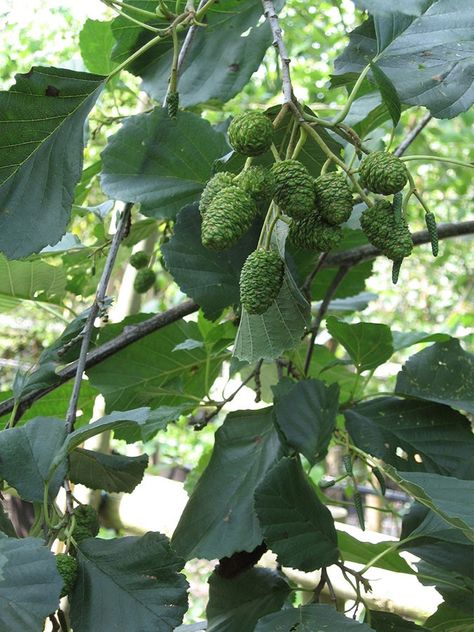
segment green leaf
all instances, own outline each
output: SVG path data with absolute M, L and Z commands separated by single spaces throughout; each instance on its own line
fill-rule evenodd
M 4 534 L 9 537 L 15 538 L 17 535 L 8 515 L 8 513 L 4 510 L 3 506 L 0 501 L 0 532 Z M 1 575 L 1 565 L 0 567 L 0 577 Z
M 356 446 L 372 455 L 377 457 L 399 469 L 406 471 L 431 472 L 449 476 L 456 475 L 463 462 L 471 461 L 474 448 L 474 437 L 468 419 L 449 407 L 422 401 L 382 397 L 360 404 L 345 411 L 346 427 Z
M 109 492 L 124 492 L 131 493 L 141 481 L 145 470 L 148 464 L 148 458 L 146 454 L 134 457 L 129 457 L 116 454 L 106 454 L 78 448 L 71 453 L 69 460 L 69 478 L 72 483 L 85 485 L 91 489 L 99 489 Z
M 469 541 L 460 530 L 449 525 L 437 514 L 425 506 L 414 502 L 409 511 L 404 515 L 402 523 L 402 531 L 400 539 L 405 539 L 409 536 L 419 536 L 420 539 L 440 540 L 452 543 L 463 544 L 469 544 Z
M 383 102 L 386 106 L 388 110 L 394 126 L 395 128 L 397 126 L 401 115 L 401 104 L 397 93 L 393 84 L 386 74 L 382 71 L 376 63 L 372 62 L 370 65 L 372 73 L 374 79 L 382 97 Z
M 330 335 L 338 341 L 346 350 L 356 366 L 358 372 L 362 372 L 366 370 L 373 370 L 385 362 L 390 358 L 394 351 L 391 332 L 389 327 L 383 324 L 365 323 L 349 324 L 339 320 L 332 316 L 327 318 L 327 328 Z
M 228 415 L 223 425 L 216 431 L 215 444 L 210 462 L 199 480 L 174 533 L 172 541 L 174 549 L 187 560 L 196 557 L 211 559 L 229 556 L 238 550 L 251 551 L 264 539 L 253 506 L 253 495 L 256 488 L 263 479 L 267 471 L 281 455 L 281 445 L 273 423 L 273 408 L 253 411 L 238 411 Z
M 100 630 L 139 630 L 143 632 L 170 632 L 180 624 L 187 607 L 187 582 L 180 572 L 184 564 L 172 550 L 165 535 L 150 532 L 142 537 L 127 537 L 111 540 L 104 540 L 92 538 L 83 541 L 78 548 L 78 578 L 71 596 L 71 626 L 78 632 L 96 632 Z
M 384 553 L 374 565 L 375 567 L 390 571 L 411 574 L 415 572 L 393 547 L 396 542 L 390 541 L 374 543 L 362 541 L 343 531 L 337 530 L 338 547 L 344 560 L 365 566 L 371 560 Z M 392 549 L 388 554 L 384 552 Z
M 63 268 L 50 265 L 41 261 L 10 261 L 0 254 L 0 311 L 5 311 L 15 308 L 25 300 L 38 301 L 48 303 L 58 303 L 65 294 L 66 276 Z
M 252 568 L 231 579 L 222 578 L 215 571 L 209 578 L 209 602 L 207 608 L 208 632 L 253 632 L 258 619 L 263 615 L 280 609 L 283 605 L 290 592 L 290 587 L 284 577 L 280 573 L 264 568 Z
M 371 619 L 370 626 L 377 632 L 424 632 L 428 632 L 428 628 L 419 626 L 411 621 L 408 621 L 396 614 L 387 612 L 371 611 Z
M 310 316 L 310 307 L 298 288 L 291 274 L 285 264 L 285 274 L 282 287 L 277 298 L 263 315 L 249 315 L 246 310 L 242 308 L 241 318 L 235 342 L 234 355 L 240 360 L 244 360 L 251 363 L 260 359 L 273 360 L 283 352 L 297 345 L 300 341 L 305 328 L 309 326 Z M 285 255 L 285 243 L 289 226 L 278 220 L 275 226 L 272 237 L 283 260 Z
M 181 112 L 174 120 L 169 117 L 166 110 L 156 107 L 152 112 L 139 114 L 126 119 L 121 128 L 109 141 L 102 155 L 103 169 L 101 181 L 103 190 L 112 198 L 141 203 L 141 213 L 154 218 L 174 218 L 179 210 L 184 206 L 198 200 L 201 192 L 210 177 L 214 160 L 226 152 L 228 148 L 224 135 L 214 130 L 207 121 L 190 112 Z
M 349 45 L 341 56 L 336 60 L 335 73 L 340 76 L 349 73 L 360 73 L 367 63 L 377 55 L 377 65 L 388 77 L 394 86 L 402 103 L 426 106 L 436 118 L 450 118 L 468 110 L 474 101 L 474 92 L 470 70 L 472 63 L 472 42 L 474 35 L 474 24 L 470 18 L 472 9 L 471 0 L 439 0 L 424 3 L 419 16 L 413 17 L 395 13 L 370 19 L 352 32 Z M 393 9 L 398 8 L 401 3 L 393 3 Z
M 437 610 L 426 622 L 426 624 L 431 632 L 467 632 L 472 624 L 472 614 L 467 614 L 449 606 L 443 602 Z
M 228 354 L 217 347 L 210 352 L 210 372 L 206 381 L 207 350 L 202 348 L 172 352 L 177 345 L 188 339 L 202 340 L 198 325 L 193 322 L 179 321 L 146 336 L 146 338 L 132 344 L 87 372 L 92 385 L 104 395 L 108 410 L 119 409 L 125 410 L 130 407 L 148 405 L 152 407 L 187 405 L 192 401 L 194 406 L 206 394 L 220 371 L 221 362 Z M 107 326 L 99 337 L 99 345 L 113 338 L 125 328 L 145 319 L 145 315 L 127 317 L 121 324 Z
M 20 427 L 3 430 L 0 434 L 0 478 L 5 480 L 16 489 L 23 500 L 34 502 L 43 502 L 43 490 L 52 463 L 57 453 L 63 445 L 66 435 L 66 429 L 64 421 L 57 419 L 45 417 L 38 417 Z M 66 473 L 66 467 L 64 463 L 56 472 L 49 486 L 49 497 L 52 501 L 56 496 L 62 481 Z
M 162 246 L 162 251 L 168 271 L 172 274 L 181 291 L 197 302 L 203 310 L 207 318 L 215 320 L 224 308 L 239 302 L 239 281 L 241 269 L 248 255 L 256 248 L 261 224 L 254 226 L 234 247 L 222 252 L 212 252 L 201 244 L 201 218 L 196 204 L 182 209 L 178 215 L 174 230 L 174 234 L 168 242 Z
M 420 343 L 437 342 L 446 342 L 450 340 L 451 336 L 442 333 L 428 334 L 424 332 L 400 332 L 392 330 L 393 344 L 395 351 L 397 351 Z
M 280 564 L 308 572 L 334 563 L 338 560 L 337 536 L 332 516 L 326 506 L 321 503 L 299 462 L 293 458 L 282 458 L 268 473 L 255 492 L 255 507 L 266 544 L 277 556 Z
M 101 75 L 108 75 L 112 70 L 115 65 L 111 58 L 111 53 L 115 42 L 111 26 L 113 21 L 104 21 L 94 20 L 87 18 L 79 34 L 79 45 L 82 58 L 89 71 Z
M 462 480 L 452 477 L 441 476 L 437 474 L 425 473 L 397 472 L 391 465 L 384 465 L 383 469 L 386 474 L 399 485 L 401 489 L 412 496 L 419 502 L 436 512 L 440 516 L 450 525 L 461 530 L 469 540 L 474 541 L 474 510 L 471 503 L 466 503 L 466 499 L 472 497 L 474 490 L 474 482 Z
M 303 454 L 312 465 L 324 458 L 334 429 L 339 401 L 339 389 L 337 385 L 326 386 L 322 381 L 312 379 L 300 381 L 296 384 L 290 381 L 280 381 L 273 389 L 275 400 L 275 413 L 277 422 L 290 446 Z
M 177 420 L 180 416 L 189 412 L 190 408 L 194 407 L 193 402 L 179 406 L 161 406 L 155 410 L 151 410 L 147 419 L 144 424 L 131 426 L 125 426 L 114 431 L 114 435 L 116 439 L 123 440 L 130 444 L 138 441 L 148 441 L 152 438 L 161 430 L 166 430 L 168 424 Z
M 14 632 L 18 630 L 25 632 L 37 632 L 42 628 L 45 618 L 58 607 L 62 581 L 56 569 L 55 557 L 40 539 L 32 538 L 19 539 L 15 538 L 8 538 L 0 533 L 0 630 L 7 632 Z
M 318 604 L 311 604 L 295 608 L 284 609 L 280 612 L 268 615 L 260 619 L 255 629 L 255 632 L 289 632 L 293 630 L 300 632 L 313 632 L 320 630 L 326 632 L 343 632 L 347 631 L 356 632 L 370 632 L 371 629 L 365 624 L 361 624 L 351 619 L 336 611 L 334 607 L 328 605 Z
M 0 147 L 0 250 L 9 258 L 21 258 L 38 251 L 47 245 L 56 243 L 64 233 L 69 220 L 75 185 L 81 179 L 84 141 L 83 125 L 103 86 L 104 78 L 95 75 L 64 69 L 35 67 L 25 74 L 16 74 L 16 82 L 9 91 L 0 93 L 0 117 L 2 121 L 2 139 Z
M 262 7 L 252 0 L 226 0 L 225 11 L 219 6 L 212 7 L 206 14 L 206 28 L 196 30 L 187 56 L 180 71 L 179 82 L 180 102 L 185 108 L 212 100 L 225 102 L 237 94 L 247 83 L 253 73 L 257 70 L 272 39 L 269 25 L 265 22 L 257 26 L 262 16 Z M 172 45 L 169 38 L 153 47 L 128 67 L 130 71 L 143 78 L 142 88 L 156 100 L 162 102 L 166 92 L 172 60 Z M 154 34 L 143 30 L 136 30 L 134 39 L 128 36 L 128 48 L 123 45 L 114 52 L 114 56 L 128 56 L 152 38 Z M 117 19 L 116 36 L 122 36 L 117 27 L 130 29 L 130 24 Z M 277 10 L 282 6 L 284 2 L 280 0 L 275 3 Z
M 474 414 L 474 355 L 463 350 L 458 340 L 452 339 L 447 342 L 437 343 L 410 357 L 397 376 L 396 393 L 404 395 L 441 403 L 470 412 Z

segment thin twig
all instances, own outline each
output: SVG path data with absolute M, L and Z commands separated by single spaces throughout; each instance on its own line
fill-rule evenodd
M 95 366 L 111 356 L 137 341 L 162 328 L 181 319 L 186 316 L 197 311 L 199 307 L 194 301 L 189 300 L 164 312 L 153 316 L 145 321 L 126 327 L 122 333 L 113 339 L 90 352 L 87 356 L 85 369 Z M 368 260 L 374 259 L 382 253 L 372 246 L 365 245 L 345 251 L 330 253 L 324 261 L 321 268 L 344 266 L 349 267 Z M 36 401 L 71 379 L 76 374 L 77 361 L 57 372 L 57 381 L 54 385 L 36 390 L 21 398 L 18 407 L 17 419 Z M 444 239 L 474 234 L 474 220 L 455 223 L 449 223 L 438 225 L 439 239 Z M 428 230 L 415 232 L 412 236 L 414 244 L 419 245 L 430 243 L 431 239 Z M 15 404 L 15 400 L 11 398 L 0 403 L 0 417 L 11 412 Z
M 284 103 L 289 103 L 293 101 L 293 91 L 289 67 L 290 61 L 285 44 L 282 38 L 282 32 L 273 2 L 272 0 L 262 0 L 264 14 L 270 26 L 273 36 L 273 45 L 278 52 L 282 65 L 281 69 L 283 96 L 284 96 Z
M 431 120 L 432 116 L 428 111 L 420 121 L 407 135 L 395 150 L 394 155 L 399 157 L 404 154 L 406 150 Z
M 312 271 L 308 275 L 305 280 L 301 288 L 302 292 L 306 297 L 310 302 L 311 296 L 310 289 L 313 281 L 319 271 L 323 266 L 325 261 L 328 256 L 327 252 L 320 255 L 316 264 Z
M 77 408 L 83 374 L 86 366 L 87 356 L 91 339 L 94 323 L 97 316 L 103 308 L 105 302 L 107 289 L 118 252 L 121 242 L 124 237 L 127 230 L 133 203 L 127 203 L 124 208 L 117 229 L 113 238 L 112 242 L 98 286 L 96 296 L 84 328 L 82 342 L 76 370 L 73 388 L 66 417 L 66 426 L 68 434 L 73 431 L 76 418 Z
M 311 337 L 308 348 L 304 368 L 304 375 L 307 376 L 313 354 L 315 341 L 322 321 L 330 303 L 337 289 L 349 270 L 351 266 L 341 266 L 332 280 L 327 290 L 310 330 L 311 332 Z

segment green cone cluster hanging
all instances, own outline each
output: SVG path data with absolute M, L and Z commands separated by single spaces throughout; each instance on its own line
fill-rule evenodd
M 347 221 L 352 213 L 353 205 L 353 199 L 351 190 L 347 184 L 345 178 L 340 173 L 332 172 L 323 175 L 317 178 L 314 183 L 314 187 L 316 199 L 316 206 L 322 219 L 326 222 L 332 225 L 338 225 Z
M 144 251 L 139 251 L 134 253 L 130 256 L 129 263 L 131 266 L 138 270 L 147 266 L 149 262 L 149 255 Z
M 134 281 L 134 290 L 139 294 L 143 294 L 147 292 L 154 284 L 156 280 L 156 275 L 154 271 L 148 268 L 143 268 L 138 271 Z
M 284 264 L 279 255 L 276 251 L 259 248 L 250 254 L 245 262 L 241 272 L 240 281 L 240 295 L 242 306 L 246 309 L 249 314 L 262 314 L 266 312 L 278 295 L 282 286 L 284 273 Z
M 233 173 L 225 172 L 219 172 L 210 179 L 202 192 L 199 204 L 199 208 L 201 215 L 204 215 L 208 208 L 213 198 L 222 190 L 227 187 L 232 186 L 234 177 Z
M 292 222 L 289 232 L 289 239 L 296 247 L 317 252 L 327 252 L 338 246 L 342 238 L 342 230 L 339 226 L 335 226 L 328 223 L 321 217 L 318 210 L 313 210 L 311 214 L 301 220 Z
M 315 196 L 313 179 L 303 164 L 296 160 L 289 159 L 274 164 L 271 170 L 275 179 L 275 190 L 274 199 L 277 204 L 285 214 L 295 219 L 300 219 L 304 217 L 314 208 L 315 202 Z
M 273 173 L 269 170 L 262 166 L 251 166 L 243 171 L 234 179 L 234 183 L 248 193 L 253 200 L 258 204 L 269 203 L 274 194 L 275 188 L 275 179 Z
M 63 581 L 63 585 L 60 595 L 61 599 L 71 593 L 74 587 L 77 577 L 77 562 L 75 558 L 65 554 L 56 554 L 56 567 Z
M 220 191 L 213 199 L 204 215 L 201 228 L 201 234 L 202 244 L 209 249 L 220 251 L 232 246 L 248 231 L 257 213 L 255 204 L 248 194 L 237 186 L 230 186 Z
M 402 190 L 407 182 L 408 178 L 407 170 L 403 162 L 397 157 L 392 154 L 381 151 L 377 151 L 370 154 L 363 159 L 359 168 L 360 184 L 370 191 L 386 195 L 394 194 Z
M 73 539 L 78 543 L 84 539 L 97 536 L 99 529 L 99 522 L 97 513 L 95 509 L 89 505 L 80 505 L 74 510 L 75 524 L 74 530 L 72 534 Z
M 263 113 L 254 111 L 250 111 L 237 116 L 232 121 L 228 130 L 229 141 L 234 150 L 238 153 L 248 157 L 257 156 L 266 152 L 271 146 L 273 138 L 273 126 L 271 120 Z
M 413 247 L 413 241 L 407 223 L 403 217 L 397 222 L 394 216 L 392 204 L 386 200 L 379 200 L 372 207 L 368 208 L 362 213 L 360 221 L 361 227 L 371 244 L 382 251 L 386 256 L 394 261 L 398 261 L 411 254 Z

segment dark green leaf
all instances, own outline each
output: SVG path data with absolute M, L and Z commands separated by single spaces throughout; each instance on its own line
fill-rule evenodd
M 443 584 L 443 579 L 449 579 L 444 577 L 444 573 L 452 573 L 456 576 L 461 576 L 472 579 L 474 578 L 474 567 L 472 563 L 474 556 L 474 548 L 472 543 L 462 544 L 454 542 L 449 542 L 432 539 L 428 539 L 407 543 L 403 548 L 419 558 L 437 570 L 433 572 L 433 577 L 439 577 L 439 581 L 432 581 L 426 580 L 430 583 Z M 419 572 L 423 573 L 419 562 L 417 562 Z M 458 585 L 463 586 L 464 582 L 461 579 Z M 430 575 L 429 571 L 425 574 Z
M 424 332 L 401 332 L 392 330 L 393 344 L 395 351 L 403 349 L 419 343 L 438 342 L 445 342 L 450 340 L 452 338 L 447 334 L 438 333 L 432 334 L 428 334 Z
M 375 567 L 390 571 L 411 574 L 415 572 L 401 556 L 393 548 L 394 542 L 392 541 L 373 543 L 360 540 L 343 531 L 337 531 L 338 545 L 339 549 L 344 560 L 364 565 L 381 554 L 384 553 L 374 565 Z M 392 549 L 389 553 L 385 553 L 388 549 Z
M 5 480 L 18 491 L 23 500 L 34 502 L 43 502 L 43 489 L 52 463 L 56 455 L 63 445 L 66 437 L 66 429 L 64 421 L 57 419 L 45 417 L 37 417 L 21 427 L 4 430 L 0 433 L 0 478 Z M 61 464 L 49 486 L 49 496 L 51 500 L 55 498 L 66 472 L 66 465 Z
M 361 9 L 369 12 L 374 15 L 391 15 L 399 13 L 412 16 L 420 15 L 434 0 L 403 0 L 400 2 L 389 3 L 385 0 L 354 0 L 355 4 Z
M 45 545 L 43 541 L 35 538 L 27 538 L 23 539 L 9 538 L 0 533 L 0 629 L 4 632 L 36 632 L 43 628 L 44 619 L 58 607 L 62 581 L 56 569 L 56 564 L 54 556 Z
M 446 406 L 422 401 L 382 397 L 360 404 L 345 411 L 346 427 L 355 445 L 366 452 L 381 459 L 399 469 L 410 471 L 430 472 L 456 476 L 457 472 L 464 461 L 471 461 L 474 448 L 474 438 L 469 421 L 462 415 Z
M 402 368 L 397 378 L 396 392 L 404 395 L 441 403 L 474 413 L 474 355 L 463 350 L 458 340 L 452 339 L 447 342 L 437 343 L 421 351 L 410 358 Z
M 207 608 L 208 632 L 253 632 L 256 623 L 262 615 L 279 610 L 283 605 L 290 592 L 290 587 L 285 579 L 281 574 L 265 568 L 252 568 L 231 579 L 222 578 L 214 572 L 209 579 L 209 602 Z
M 111 54 L 115 41 L 113 36 L 111 27 L 112 21 L 100 21 L 87 18 L 79 35 L 79 45 L 82 58 L 89 71 L 102 75 L 108 75 L 112 70 L 115 64 L 111 61 Z
M 336 339 L 346 350 L 353 361 L 358 371 L 372 370 L 382 364 L 390 358 L 393 353 L 392 335 L 389 327 L 383 324 L 365 323 L 349 324 L 339 320 L 332 316 L 327 318 L 327 328 L 330 335 Z
M 210 177 L 214 160 L 226 152 L 228 148 L 224 135 L 214 130 L 207 121 L 190 112 L 181 112 L 174 120 L 169 117 L 166 110 L 156 107 L 152 112 L 140 114 L 126 119 L 122 127 L 109 141 L 102 155 L 103 164 L 102 187 L 110 197 L 140 203 L 142 213 L 155 218 L 173 218 L 182 207 L 197 200 L 205 184 Z
M 290 446 L 303 454 L 312 465 L 324 458 L 334 429 L 339 400 L 339 388 L 335 383 L 328 387 L 320 380 L 306 380 L 296 383 L 288 382 L 280 381 L 273 389 L 275 400 L 275 413 L 278 424 Z
M 471 15 L 471 0 L 439 0 L 435 2 L 424 2 L 418 18 L 395 13 L 388 16 L 379 16 L 366 22 L 352 32 L 349 45 L 336 62 L 335 74 L 360 73 L 367 63 L 377 55 L 377 64 L 393 83 L 402 103 L 426 106 L 437 118 L 450 118 L 468 110 L 474 100 L 474 92 L 470 70 L 472 63 L 472 42 L 474 34 L 474 24 L 466 17 Z M 392 4 L 395 10 L 401 3 Z
M 135 457 L 130 457 L 112 454 L 105 454 L 84 449 L 78 448 L 71 453 L 69 460 L 69 478 L 71 482 L 84 485 L 92 489 L 99 489 L 109 492 L 126 492 L 131 493 L 136 486 L 140 483 L 148 463 L 148 458 L 146 454 Z
M 88 371 L 91 384 L 103 394 L 106 400 L 107 410 L 120 409 L 124 410 L 133 406 L 148 405 L 152 407 L 189 405 L 190 398 L 200 398 L 205 395 L 219 373 L 221 363 L 227 354 L 217 348 L 211 351 L 209 379 L 206 384 L 206 364 L 208 355 L 206 350 L 202 348 L 172 352 L 177 345 L 188 339 L 202 340 L 197 323 L 180 321 L 153 333 L 126 348 Z M 129 317 L 117 325 L 108 325 L 99 338 L 100 344 L 112 339 L 125 328 L 143 320 L 145 315 Z
M 180 102 L 185 107 L 214 100 L 225 102 L 237 94 L 247 83 L 253 73 L 257 70 L 272 39 L 271 32 L 268 24 L 264 22 L 257 26 L 262 14 L 262 6 L 252 0 L 226 0 L 225 11 L 218 4 L 207 13 L 206 28 L 197 30 L 192 41 L 188 54 L 180 71 L 179 82 Z M 153 47 L 128 67 L 133 73 L 143 78 L 143 87 L 155 100 L 162 102 L 166 92 L 172 59 L 172 45 L 169 38 Z M 114 54 L 127 57 L 153 37 L 153 33 L 137 30 L 133 40 L 128 34 L 129 44 L 128 50 L 123 44 Z M 127 28 L 130 32 L 130 24 L 117 20 L 117 26 L 113 29 L 119 37 L 123 34 L 116 27 Z M 276 4 L 277 10 L 284 4 L 279 0 Z
M 61 267 L 50 265 L 42 261 L 9 261 L 0 254 L 0 311 L 7 311 L 16 307 L 24 300 L 38 301 L 48 303 L 58 303 L 64 295 L 66 287 L 66 273 Z
M 466 498 L 471 498 L 474 491 L 474 482 L 462 480 L 452 477 L 441 476 L 437 474 L 426 473 L 398 472 L 390 465 L 386 465 L 382 468 L 388 476 L 398 484 L 400 488 L 412 496 L 419 502 L 436 512 L 440 516 L 450 525 L 461 530 L 469 540 L 474 541 L 474 509 L 471 503 L 466 503 Z
M 372 62 L 370 65 L 372 73 L 374 79 L 382 97 L 384 103 L 388 110 L 394 126 L 395 128 L 397 126 L 401 115 L 401 104 L 397 93 L 390 79 L 379 67 L 376 63 Z
M 16 82 L 9 91 L 0 93 L 0 117 L 2 121 L 2 140 L 0 148 L 0 249 L 9 258 L 21 258 L 38 251 L 48 244 L 55 244 L 65 232 L 70 215 L 75 186 L 81 177 L 84 141 L 83 125 L 103 86 L 103 77 L 65 69 L 36 67 L 25 74 L 16 74 Z
M 192 402 L 179 406 L 161 406 L 155 410 L 151 410 L 145 423 L 139 426 L 128 426 L 114 430 L 114 434 L 115 438 L 131 443 L 139 441 L 148 441 L 152 438 L 161 430 L 165 430 L 169 424 L 177 420 L 183 414 L 189 413 L 190 408 L 194 408 L 194 404 Z
M 404 619 L 398 615 L 393 613 L 375 611 L 371 611 L 371 619 L 370 626 L 377 632 L 413 632 L 428 632 L 428 628 L 421 627 L 410 621 Z
M 139 630 L 143 632 L 170 632 L 180 624 L 187 607 L 187 582 L 180 572 L 184 564 L 171 549 L 167 538 L 163 535 L 151 532 L 141 537 L 127 537 L 111 540 L 89 538 L 81 543 L 77 554 L 78 568 L 78 578 L 71 596 L 71 619 L 73 628 L 79 632 L 96 632 L 100 630 Z
M 437 514 L 425 506 L 418 503 L 413 503 L 412 508 L 403 516 L 401 539 L 417 535 L 421 538 L 426 538 L 446 541 L 452 543 L 465 544 L 469 544 L 469 541 L 460 530 L 451 526 Z
M 337 536 L 332 516 L 327 507 L 320 502 L 299 462 L 293 458 L 284 458 L 271 469 L 255 492 L 255 508 L 263 534 L 265 542 L 272 551 L 278 555 L 280 564 L 305 571 L 311 571 L 334 563 L 338 560 Z
M 315 632 L 320 630 L 326 632 L 343 632 L 350 630 L 353 632 L 370 632 L 370 628 L 366 624 L 361 624 L 351 619 L 336 611 L 334 607 L 328 605 L 318 604 L 311 604 L 296 608 L 289 608 L 277 613 L 268 615 L 260 619 L 255 629 L 255 632 L 289 632 L 294 630 L 298 632 Z
M 192 205 L 182 209 L 177 218 L 173 237 L 162 248 L 167 268 L 172 275 L 182 291 L 198 303 L 208 318 L 213 319 L 219 316 L 223 308 L 239 302 L 239 281 L 241 268 L 247 257 L 257 246 L 261 223 L 257 225 L 240 240 L 236 246 L 223 252 L 214 252 L 207 249 L 201 244 L 201 220 L 197 205 Z
M 256 488 L 263 479 L 267 471 L 280 456 L 281 445 L 273 423 L 273 412 L 272 407 L 257 411 L 240 411 L 229 414 L 222 427 L 217 430 L 214 449 L 210 462 L 198 482 L 173 535 L 173 546 L 186 560 L 197 556 L 209 559 L 227 557 L 240 550 L 251 551 L 262 541 L 263 537 L 253 505 L 253 495 Z

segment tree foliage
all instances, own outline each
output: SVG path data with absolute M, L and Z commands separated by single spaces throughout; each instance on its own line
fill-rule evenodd
M 300 0 L 227 1 L 105 0 L 108 20 L 86 20 L 75 43 L 83 61 L 73 69 L 32 61 L 30 69 L 7 67 L 15 79 L 0 95 L 0 310 L 7 315 L 45 309 L 53 321 L 42 324 L 41 352 L 35 351 L 35 331 L 30 334 L 27 371 L 21 365 L 0 401 L 0 490 L 33 504 L 34 520 L 26 537 L 19 538 L 7 513 L 0 504 L 0 630 L 37 632 L 48 618 L 55 630 L 82 632 L 113 629 L 235 632 L 310 630 L 468 630 L 474 589 L 469 559 L 474 541 L 473 478 L 474 357 L 468 349 L 469 314 L 440 301 L 419 326 L 408 310 L 393 310 L 389 301 L 403 302 L 414 281 L 429 284 L 439 272 L 457 304 L 466 291 L 466 276 L 457 265 L 465 236 L 474 232 L 463 202 L 471 196 L 467 143 L 455 125 L 472 123 L 472 12 L 469 0 L 407 0 L 389 5 L 383 0 L 307 3 Z M 171 539 L 156 531 L 139 536 L 108 532 L 110 537 L 78 537 L 76 483 L 104 493 L 133 493 L 149 465 L 145 446 L 184 426 L 185 442 L 198 432 L 214 441 L 188 479 L 189 499 Z M 367 572 L 373 565 L 434 584 L 444 600 L 429 619 L 414 622 L 393 613 L 373 611 Z M 398 541 L 370 543 L 339 530 L 328 505 L 339 502 L 351 509 L 364 530 L 366 516 L 362 492 L 368 488 L 386 513 L 404 518 Z M 188 606 L 185 561 L 220 560 L 210 577 L 206 624 L 184 619 Z M 354 619 L 320 601 L 323 590 L 333 593 L 331 576 L 337 567 L 356 591 Z M 60 551 L 76 559 L 78 572 L 66 610 L 59 594 L 65 588 L 51 551 Z M 149 276 L 129 313 L 111 324 L 114 300 L 137 276 Z M 308 603 L 284 568 L 321 573 Z M 381 269 L 388 300 L 374 318 L 372 281 Z M 112 433 L 123 453 L 92 450 L 85 440 Z M 226 414 L 226 406 L 246 386 L 254 392 L 246 407 Z M 226 397 L 216 395 L 215 381 L 227 374 L 239 385 Z M 411 503 L 403 517 L 386 493 L 387 487 Z M 278 565 L 271 569 L 256 565 L 267 548 L 276 555 Z M 92 402 L 98 394 L 106 401 L 103 416 L 92 420 Z M 340 455 L 339 472 L 327 472 L 327 453 Z M 399 555 L 406 549 L 420 558 L 413 567 Z M 342 488 L 344 501 L 331 494 L 330 488 Z M 409 301 L 427 289 L 418 286 Z

